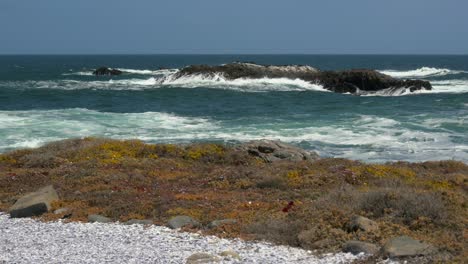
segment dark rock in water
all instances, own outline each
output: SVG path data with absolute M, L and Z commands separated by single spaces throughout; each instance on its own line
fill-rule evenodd
M 388 89 L 390 93 L 395 93 L 403 89 L 412 92 L 419 90 L 431 90 L 432 86 L 428 81 L 418 80 L 401 80 L 378 72 L 373 70 L 363 69 L 340 71 L 321 71 L 312 67 L 308 66 L 291 65 L 287 66 L 266 66 L 249 63 L 232 63 L 218 66 L 200 65 L 195 65 L 189 66 L 176 73 L 175 78 L 191 75 L 203 75 L 212 76 L 219 74 L 228 79 L 249 78 L 253 79 L 264 78 L 278 78 L 301 79 L 308 82 L 321 85 L 328 90 L 339 93 L 349 93 L 357 95 L 386 90 Z
M 188 75 L 205 74 L 223 74 L 227 79 L 250 78 L 254 79 L 257 78 L 265 78 L 263 77 L 274 78 L 307 79 L 308 77 L 313 76 L 319 72 L 318 70 L 309 66 L 301 66 L 297 65 L 285 66 L 266 66 L 249 63 L 232 63 L 218 66 L 200 65 L 192 65 L 182 69 L 176 76 L 180 77 Z
M 436 252 L 436 248 L 429 244 L 419 241 L 407 236 L 402 236 L 392 239 L 385 244 L 382 249 L 382 254 L 386 257 L 394 258 L 403 257 L 408 257 L 423 256 L 432 254 Z
M 343 252 L 347 253 L 351 253 L 355 255 L 357 255 L 361 253 L 364 253 L 369 255 L 373 255 L 377 253 L 379 249 L 376 245 L 369 243 L 358 241 L 347 241 L 343 246 Z
M 39 190 L 35 192 L 30 193 L 20 198 L 10 209 L 10 217 L 15 218 L 37 216 L 41 215 L 47 212 L 51 209 L 51 203 L 59 199 L 58 195 L 54 188 L 50 185 Z
M 319 158 L 315 152 L 309 152 L 294 146 L 283 143 L 278 141 L 264 140 L 256 140 L 241 145 L 237 147 L 239 149 L 243 151 L 247 151 L 251 155 L 259 157 L 266 162 L 272 162 L 280 160 L 298 161 L 307 160 L 315 160 Z
M 107 75 L 121 75 L 123 72 L 117 69 L 113 69 L 106 67 L 101 67 L 93 71 L 93 74 L 98 76 Z
M 411 92 L 423 89 L 432 90 L 431 84 L 427 81 L 419 80 L 400 80 L 373 70 L 361 69 L 363 70 L 352 70 L 336 72 L 332 71 L 322 72 L 319 77 L 319 82 L 323 85 L 325 89 L 335 92 L 342 93 L 346 93 L 359 94 L 360 91 L 372 92 L 394 88 L 408 88 Z

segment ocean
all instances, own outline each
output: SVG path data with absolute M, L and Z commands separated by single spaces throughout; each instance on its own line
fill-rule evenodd
M 288 55 L 128 55 L 76 56 L 0 56 L 0 152 L 23 148 L 33 148 L 55 140 L 93 136 L 120 139 L 138 139 L 152 143 L 218 142 L 231 144 L 258 139 L 280 140 L 317 152 L 322 156 L 354 159 L 369 162 L 446 160 L 451 159 L 468 162 L 468 56 Z M 222 76 L 210 77 L 199 76 L 174 80 L 169 77 L 182 67 L 194 64 L 218 65 L 235 61 L 280 65 L 293 64 L 308 65 L 324 70 L 339 70 L 355 68 L 371 68 L 398 78 L 414 78 L 428 80 L 433 84 L 433 90 L 397 95 L 378 94 L 361 96 L 328 92 L 318 85 L 291 79 L 224 80 Z M 120 76 L 92 76 L 91 71 L 101 65 L 121 69 L 125 73 Z

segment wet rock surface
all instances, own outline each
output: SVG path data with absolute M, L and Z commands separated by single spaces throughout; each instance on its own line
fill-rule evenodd
M 386 90 L 393 90 L 389 92 L 395 92 L 402 89 L 412 92 L 420 90 L 432 90 L 430 82 L 422 80 L 402 80 L 368 69 L 357 69 L 341 71 L 321 71 L 310 66 L 292 65 L 281 66 L 265 65 L 260 65 L 252 63 L 241 63 L 237 62 L 218 66 L 202 65 L 192 65 L 184 68 L 178 72 L 175 78 L 179 78 L 192 75 L 199 75 L 212 76 L 219 74 L 228 79 L 251 78 L 251 79 L 268 78 L 277 78 L 300 79 L 312 83 L 322 85 L 327 90 L 339 93 L 349 93 L 357 95 Z

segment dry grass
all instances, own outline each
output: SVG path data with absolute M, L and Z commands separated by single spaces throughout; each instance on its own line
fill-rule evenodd
M 212 144 L 172 145 L 150 145 L 137 140 L 120 141 L 96 138 L 86 138 L 55 142 L 34 150 L 20 150 L 0 155 L 0 210 L 6 211 L 21 195 L 52 183 L 59 192 L 61 202 L 54 204 L 54 208 L 69 207 L 73 214 L 69 221 L 85 220 L 88 214 L 100 213 L 116 220 L 153 218 L 156 223 L 164 224 L 171 216 L 182 214 L 189 215 L 206 224 L 215 219 L 234 218 L 238 220 L 237 224 L 204 231 L 224 237 L 242 237 L 248 239 L 264 239 L 278 243 L 325 251 L 338 251 L 345 240 L 359 240 L 382 244 L 391 237 L 404 234 L 432 243 L 453 261 L 460 260 L 466 255 L 467 205 L 467 190 L 468 166 L 460 162 L 448 161 L 417 163 L 368 164 L 344 159 L 324 159 L 313 162 L 278 162 L 267 164 L 256 158 L 227 146 Z M 347 222 L 353 215 L 362 215 L 377 221 L 381 230 L 373 234 L 360 231 L 349 233 L 344 230 Z M 49 221 L 60 217 L 52 213 L 42 216 Z M 294 203 L 287 211 L 283 210 L 290 202 Z

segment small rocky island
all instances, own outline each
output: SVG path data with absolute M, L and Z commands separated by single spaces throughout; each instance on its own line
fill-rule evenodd
M 249 78 L 253 79 L 264 78 L 277 78 L 300 79 L 312 83 L 321 85 L 326 89 L 333 92 L 342 93 L 348 93 L 357 95 L 387 90 L 390 93 L 406 90 L 412 92 L 420 90 L 432 90 L 430 82 L 422 80 L 404 80 L 395 78 L 378 72 L 374 70 L 364 69 L 356 69 L 340 71 L 323 71 L 309 66 L 291 65 L 286 66 L 260 65 L 252 63 L 244 63 L 236 62 L 218 66 L 200 65 L 193 65 L 183 68 L 176 74 L 175 78 L 186 77 L 192 75 L 211 75 L 220 74 L 227 79 L 232 80 L 242 78 Z
M 109 68 L 107 67 L 99 67 L 93 71 L 93 75 L 100 76 L 108 76 L 121 75 L 123 72 L 121 70 Z

